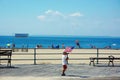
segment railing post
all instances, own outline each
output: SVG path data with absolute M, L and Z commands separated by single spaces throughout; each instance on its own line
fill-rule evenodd
M 34 48 L 34 65 L 36 65 L 36 48 Z
M 97 47 L 97 63 L 98 65 L 98 61 L 99 53 L 99 49 Z

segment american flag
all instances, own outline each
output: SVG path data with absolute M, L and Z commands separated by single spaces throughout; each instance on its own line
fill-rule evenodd
M 64 51 L 65 52 L 70 52 L 75 48 L 73 47 L 66 47 Z

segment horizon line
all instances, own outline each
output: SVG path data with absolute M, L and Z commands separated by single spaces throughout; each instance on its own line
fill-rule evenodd
M 90 35 L 30 35 L 30 33 L 28 37 L 31 36 L 38 36 L 45 37 L 43 36 L 47 37 L 45 36 L 56 37 L 65 37 L 63 36 L 68 37 L 109 37 L 107 38 L 112 37 L 117 37 L 118 38 L 119 37 L 120 39 L 120 36 L 99 36 L 95 35 L 97 36 L 93 35 L 89 36 Z M 0 35 L 1 36 L 15 36 L 15 34 L 13 35 Z M 21 34 L 23 34 L 22 32 Z

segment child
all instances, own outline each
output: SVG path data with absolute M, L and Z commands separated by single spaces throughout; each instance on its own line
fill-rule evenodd
M 68 60 L 69 59 L 68 56 L 69 53 L 65 52 L 63 52 L 62 59 L 62 68 L 63 66 L 62 75 L 60 76 L 65 76 L 65 72 L 67 68 Z

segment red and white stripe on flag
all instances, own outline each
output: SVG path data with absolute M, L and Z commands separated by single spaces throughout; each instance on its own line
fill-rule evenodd
M 66 47 L 64 51 L 65 52 L 71 52 L 72 51 L 71 47 Z

